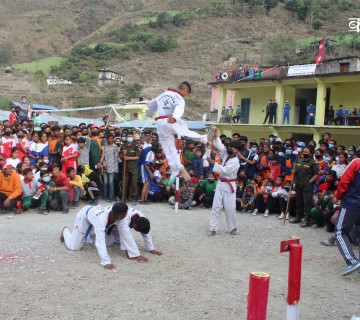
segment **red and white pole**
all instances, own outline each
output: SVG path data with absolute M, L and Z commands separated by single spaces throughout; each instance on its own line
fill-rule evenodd
M 266 320 L 266 316 L 268 299 L 269 286 L 270 278 L 269 274 L 262 272 L 250 272 L 249 283 L 248 301 L 247 314 L 247 320 Z
M 289 257 L 288 285 L 287 306 L 287 315 L 286 320 L 299 320 L 299 307 L 301 287 L 301 280 L 302 258 L 302 246 L 299 239 L 292 239 L 294 240 L 282 241 L 280 247 L 280 252 L 290 252 Z
M 178 209 L 179 195 L 179 176 L 176 176 L 176 183 L 175 187 L 176 185 L 175 192 L 175 213 L 178 213 Z

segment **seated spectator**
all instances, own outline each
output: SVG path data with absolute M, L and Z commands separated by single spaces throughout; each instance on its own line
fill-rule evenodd
M 39 210 L 39 214 L 47 214 L 47 208 L 48 192 L 45 187 L 42 183 L 35 179 L 31 168 L 25 168 L 23 172 L 25 178 L 21 181 L 22 191 L 23 211 L 27 211 L 30 207 L 35 208 L 40 205 Z
M 217 182 L 213 173 L 209 173 L 207 177 L 198 187 L 196 191 L 196 192 L 199 196 L 198 197 L 198 207 L 200 208 L 202 207 L 211 208 L 213 203 L 214 196 L 217 184 Z
M 291 212 L 295 212 L 295 191 L 291 191 L 291 181 L 286 181 L 284 187 L 276 191 L 276 194 L 272 193 L 273 198 L 274 197 L 278 197 L 280 210 L 281 213 L 278 218 L 280 219 L 284 219 L 284 215 L 286 220 L 289 220 Z
M 85 192 L 85 199 L 90 201 L 95 204 L 102 193 L 103 185 L 98 175 L 94 171 L 90 169 L 89 165 L 79 165 L 77 169 L 77 174 L 81 176 Z
M 277 156 L 273 156 L 270 160 L 269 167 L 270 171 L 270 175 L 269 179 L 271 179 L 274 183 L 277 179 L 281 174 L 281 170 L 280 166 L 278 162 L 278 158 Z
M 266 205 L 264 200 L 264 196 L 266 192 L 267 191 L 265 187 L 268 180 L 269 179 L 264 179 L 263 175 L 260 173 L 258 173 L 254 175 L 254 179 L 256 183 L 256 186 L 254 191 L 255 197 L 254 211 L 253 211 L 252 215 L 256 216 L 258 212 L 264 212 L 266 209 Z
M 57 210 L 61 209 L 63 214 L 69 213 L 69 206 L 70 202 L 74 200 L 74 195 L 71 190 L 68 177 L 64 173 L 60 172 L 59 168 L 57 164 L 54 164 L 49 166 L 48 170 L 51 175 L 51 181 L 57 186 L 49 189 L 50 193 L 55 191 L 55 197 L 51 200 L 50 205 L 51 209 Z
M 168 200 L 170 197 L 171 196 L 175 194 L 175 187 L 176 179 L 175 175 L 173 175 L 169 167 L 168 169 L 167 167 L 165 176 L 162 176 L 162 179 L 160 183 L 161 191 L 162 195 L 164 200 Z
M 16 168 L 19 163 L 21 162 L 19 156 L 19 149 L 16 147 L 11 148 L 10 157 L 6 160 L 8 164 L 10 164 L 14 167 L 12 168 Z
M 68 168 L 67 168 L 66 172 L 69 178 L 69 182 L 71 189 L 71 190 L 74 195 L 74 199 L 71 205 L 74 209 L 75 208 L 79 206 L 79 202 L 85 197 L 85 190 L 83 185 L 81 176 L 76 174 L 76 172 L 74 168 L 70 167 Z
M 244 189 L 242 185 L 240 185 L 239 180 L 237 180 L 235 181 L 236 189 L 236 211 L 242 212 L 241 203 L 242 199 L 244 196 Z
M 241 211 L 246 212 L 255 210 L 254 209 L 255 201 L 254 186 L 251 184 L 250 184 L 246 186 L 244 190 L 244 195 L 242 199 L 241 200 Z
M 283 177 L 279 176 L 273 184 L 271 191 L 267 198 L 266 205 L 266 209 L 264 215 L 266 218 L 270 212 L 271 213 L 279 212 L 280 206 L 279 200 L 281 195 L 285 192 L 282 191 L 284 190 L 282 186 L 284 182 Z M 267 191 L 270 191 L 270 187 L 266 186 Z M 267 185 L 271 185 L 271 182 L 270 184 L 268 183 Z
M 194 193 L 190 185 L 190 182 L 184 180 L 180 188 L 178 205 L 180 210 L 181 209 L 186 209 L 190 210 L 192 207 L 196 205 L 196 201 L 193 200 Z M 169 200 L 171 204 L 175 204 L 175 200 Z
M 318 198 L 318 199 L 315 206 L 311 209 L 311 213 L 313 221 L 314 224 L 319 228 L 324 227 L 325 223 L 325 216 L 330 215 L 332 216 L 334 212 L 333 210 L 334 204 L 332 200 L 333 198 L 330 196 L 332 195 L 331 191 L 323 191 Z
M 3 162 L 1 165 L 0 180 L 0 211 L 4 212 L 14 210 L 17 206 L 17 201 L 21 201 L 22 188 L 21 187 L 20 177 L 11 164 L 7 162 Z M 21 209 L 17 208 L 15 213 L 21 213 Z
M 26 166 L 23 162 L 19 162 L 16 167 L 16 171 L 19 175 L 20 177 L 21 182 L 24 178 L 23 172 L 26 167 Z
M 154 163 L 150 169 L 152 172 L 152 179 L 151 176 L 149 181 L 150 183 L 148 194 L 148 197 L 150 201 L 155 202 L 161 202 L 163 199 L 162 193 L 160 185 L 161 181 L 161 175 L 159 170 L 160 166 L 158 163 Z

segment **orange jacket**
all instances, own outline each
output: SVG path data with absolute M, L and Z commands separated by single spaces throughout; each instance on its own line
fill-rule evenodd
M 10 199 L 14 199 L 18 197 L 22 194 L 22 189 L 21 184 L 20 177 L 17 172 L 13 170 L 12 174 L 7 179 L 4 175 L 3 171 L 0 171 L 0 192 L 10 197 Z

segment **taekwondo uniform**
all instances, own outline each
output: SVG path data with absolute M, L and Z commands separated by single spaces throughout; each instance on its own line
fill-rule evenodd
M 216 188 L 213 203 L 210 219 L 210 231 L 217 231 L 221 218 L 222 208 L 224 208 L 228 230 L 229 232 L 236 228 L 236 191 L 235 181 L 240 166 L 238 156 L 228 159 L 227 151 L 219 137 L 213 140 L 213 144 L 220 153 L 222 160 L 222 164 L 215 163 L 214 166 L 213 171 L 220 174 Z
M 126 216 L 124 219 L 116 221 L 113 226 L 109 227 L 106 233 L 106 242 L 108 246 L 115 243 L 120 245 L 120 249 L 128 251 L 129 258 L 139 257 L 141 254 L 131 232 L 131 219 L 134 215 L 138 215 L 140 217 L 144 217 L 143 213 L 133 208 L 129 208 Z M 141 233 L 145 243 L 146 250 L 150 252 L 154 250 L 155 248 L 153 244 L 151 235 Z
M 180 161 L 180 156 L 178 153 L 174 136 L 176 134 L 179 140 L 183 136 L 203 143 L 207 143 L 207 135 L 201 135 L 195 132 L 189 130 L 186 124 L 181 118 L 184 112 L 185 106 L 185 101 L 181 95 L 176 91 L 172 90 L 168 90 L 152 100 L 147 112 L 147 116 L 153 116 L 157 110 L 159 116 L 155 119 L 160 143 L 168 161 L 170 167 L 174 175 L 177 175 L 183 166 Z M 176 122 L 172 124 L 167 122 L 169 116 L 175 117 Z
M 96 207 L 88 205 L 83 208 L 77 213 L 73 230 L 72 232 L 67 228 L 64 229 L 63 234 L 65 244 L 68 248 L 68 249 L 77 251 L 80 250 L 84 243 L 89 243 L 96 246 L 101 261 L 101 265 L 111 264 L 111 259 L 107 252 L 105 235 L 105 231 L 109 218 L 109 214 L 112 210 L 112 206 L 107 207 L 97 206 Z

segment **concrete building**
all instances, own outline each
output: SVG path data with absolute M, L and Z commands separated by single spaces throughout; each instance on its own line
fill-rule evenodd
M 323 132 L 331 131 L 339 143 L 348 144 L 360 143 L 360 132 L 356 126 L 329 126 L 324 124 L 325 115 L 331 105 L 336 111 L 340 105 L 349 106 L 350 110 L 360 106 L 360 59 L 356 57 L 348 57 L 328 60 L 319 65 L 302 65 L 282 67 L 263 68 L 263 78 L 247 78 L 236 82 L 224 81 L 217 81 L 208 83 L 212 86 L 211 113 L 217 112 L 218 128 L 226 134 L 237 131 L 251 138 L 258 139 L 271 133 L 275 133 L 282 138 L 291 137 L 300 138 L 306 141 L 313 139 L 318 142 Z M 221 123 L 221 108 L 231 106 L 235 108 L 239 104 L 242 109 L 242 125 Z M 278 104 L 277 113 L 277 123 L 273 125 L 263 125 L 268 100 L 275 98 Z M 306 125 L 306 109 L 310 103 L 316 106 L 315 125 Z M 283 113 L 283 107 L 286 100 L 291 104 L 290 117 L 290 125 L 282 125 Z
M 105 69 L 102 69 L 98 70 L 98 76 L 99 84 L 102 80 L 104 82 L 108 82 L 117 81 L 124 82 L 124 74 L 122 74 L 113 70 L 104 68 Z

